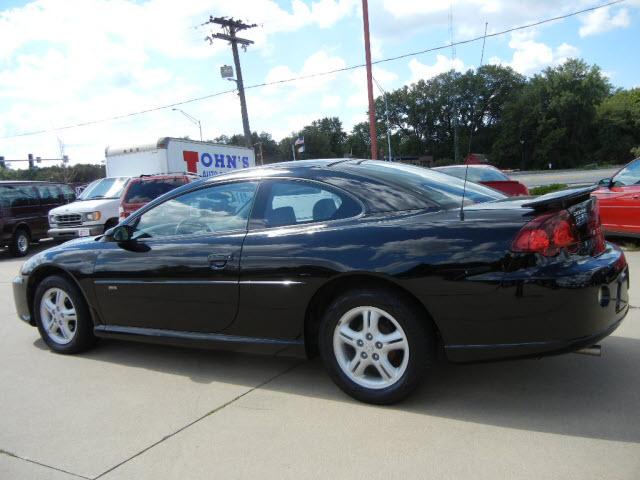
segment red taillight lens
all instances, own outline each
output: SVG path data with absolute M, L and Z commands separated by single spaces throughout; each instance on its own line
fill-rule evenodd
M 566 210 L 561 210 L 563 211 L 540 215 L 525 225 L 520 231 L 512 243 L 512 251 L 526 253 L 537 253 L 547 256 L 556 256 L 562 248 L 566 248 L 570 250 L 576 246 L 578 242 L 573 223 L 569 214 Z

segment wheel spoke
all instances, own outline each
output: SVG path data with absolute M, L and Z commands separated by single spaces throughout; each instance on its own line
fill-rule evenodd
M 402 350 L 406 349 L 407 345 L 406 341 L 403 335 L 399 330 L 395 330 L 395 331 L 389 334 L 384 335 L 380 335 L 377 340 L 383 344 L 383 351 L 387 352 L 394 350 Z
M 61 335 L 64 339 L 68 339 L 72 337 L 73 333 L 69 328 L 68 323 L 64 321 L 61 321 L 59 325 L 59 331 Z
M 43 300 L 43 305 L 49 314 L 52 314 L 55 309 L 55 305 L 53 301 L 49 298 L 47 298 Z
M 375 335 L 379 332 L 378 323 L 380 318 L 380 314 L 376 311 L 372 310 L 367 310 L 364 314 L 364 320 L 365 330 L 369 331 Z
M 397 368 L 391 364 L 386 356 L 381 356 L 378 364 L 376 367 L 383 379 L 387 380 L 387 381 L 395 379 L 397 375 Z
M 354 330 L 346 323 L 339 327 L 338 331 L 341 341 L 357 349 L 357 340 L 361 338 L 361 333 Z
M 369 364 L 368 359 L 361 359 L 360 355 L 356 354 L 349 364 L 348 367 L 349 371 L 355 376 L 362 377 L 366 368 Z
M 68 323 L 69 322 L 73 321 L 75 322 L 77 318 L 75 310 L 72 307 L 71 309 L 67 309 L 63 310 L 60 312 L 64 321 Z

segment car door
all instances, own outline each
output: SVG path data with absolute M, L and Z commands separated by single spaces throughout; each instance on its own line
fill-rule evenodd
M 12 234 L 15 229 L 21 225 L 26 225 L 29 229 L 33 238 L 37 238 L 37 234 L 39 231 L 38 220 L 39 216 L 40 202 L 36 188 L 31 185 L 26 184 L 3 185 L 3 196 L 5 199 L 5 224 L 4 228 L 6 234 Z
M 636 160 L 625 167 L 614 177 L 611 186 L 601 188 L 593 194 L 599 198 L 601 220 L 607 231 L 614 232 L 633 233 L 640 234 L 640 161 Z
M 36 187 L 40 197 L 40 206 L 37 218 L 34 222 L 34 224 L 37 229 L 37 237 L 45 236 L 48 226 L 48 212 L 53 209 L 61 205 L 62 193 L 55 184 L 38 184 Z
M 251 218 L 249 232 L 244 243 L 241 262 L 240 303 L 238 317 L 231 332 L 235 335 L 292 339 L 299 333 L 311 292 L 315 292 L 327 276 L 331 276 L 342 268 L 340 258 L 351 258 L 358 250 L 350 244 L 348 228 L 363 211 L 362 205 L 345 192 L 322 183 L 292 179 L 275 179 L 262 182 Z
M 126 223 L 134 227 L 134 241 L 123 244 L 108 242 L 96 260 L 94 283 L 102 321 L 108 325 L 210 333 L 221 331 L 234 321 L 237 310 L 240 255 L 247 228 L 247 223 L 258 183 L 246 181 L 204 187 L 175 196 L 138 215 L 134 215 Z

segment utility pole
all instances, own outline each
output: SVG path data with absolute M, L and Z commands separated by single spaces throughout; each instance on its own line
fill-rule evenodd
M 368 98 L 369 112 L 369 122 L 371 142 L 371 158 L 375 160 L 377 157 L 377 136 L 375 120 L 375 106 L 373 94 L 372 73 L 369 29 L 368 6 L 368 0 L 362 0 L 364 31 L 364 38 L 366 63 Z
M 212 34 L 205 39 L 212 44 L 215 39 L 227 40 L 231 45 L 237 77 L 236 80 L 240 101 L 245 143 L 248 148 L 252 148 L 251 132 L 249 124 L 244 88 L 238 49 L 238 43 L 242 46 L 243 50 L 246 51 L 247 46 L 254 43 L 253 41 L 235 36 L 237 32 L 256 27 L 256 24 L 246 24 L 241 21 L 225 17 L 216 17 L 210 16 L 209 20 L 202 25 L 217 24 L 221 26 L 224 33 L 220 33 Z

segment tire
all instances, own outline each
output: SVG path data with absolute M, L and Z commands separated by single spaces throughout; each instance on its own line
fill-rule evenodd
M 435 353 L 435 336 L 429 322 L 421 311 L 402 295 L 380 289 L 361 289 L 348 292 L 335 299 L 326 311 L 320 325 L 319 340 L 320 355 L 330 377 L 345 393 L 362 402 L 382 405 L 395 403 L 407 397 L 419 384 L 428 365 Z M 368 317 L 371 327 L 366 325 Z
M 33 310 L 37 327 L 42 338 L 49 348 L 56 353 L 69 354 L 79 353 L 93 346 L 97 340 L 93 333 L 93 323 L 86 303 L 78 287 L 65 278 L 55 275 L 47 277 L 38 285 L 34 298 Z M 75 314 L 75 318 L 70 314 L 72 310 Z
M 9 246 L 10 252 L 12 256 L 17 257 L 22 257 L 27 255 L 31 241 L 30 240 L 30 236 L 27 230 L 23 228 L 18 228 L 14 233 L 11 239 Z

